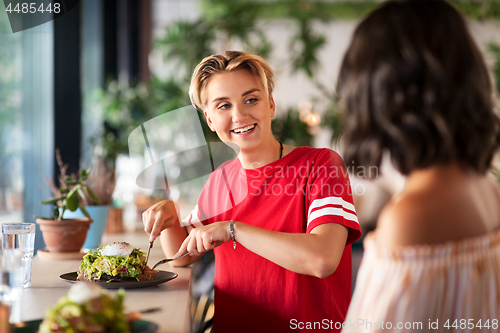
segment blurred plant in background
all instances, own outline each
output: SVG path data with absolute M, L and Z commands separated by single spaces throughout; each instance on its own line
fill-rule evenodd
M 112 166 L 119 153 L 128 153 L 128 134 L 138 126 L 151 119 L 164 113 L 189 104 L 189 98 L 181 83 L 174 78 L 163 81 L 154 76 L 148 83 L 141 83 L 131 87 L 127 81 L 111 81 L 105 90 L 96 91 L 93 97 L 95 104 L 104 111 L 105 124 L 103 129 L 92 138 L 92 142 L 95 147 L 94 156 L 106 158 Z
M 241 45 L 240 49 L 260 55 L 265 58 L 270 58 L 274 47 L 267 39 L 262 21 L 266 19 L 287 18 L 298 27 L 288 43 L 290 68 L 296 73 L 304 73 L 317 89 L 317 95 L 310 97 L 315 100 L 316 114 L 321 114 L 320 124 L 310 127 L 299 117 L 298 107 L 289 107 L 285 112 L 279 112 L 273 121 L 273 127 L 277 138 L 292 145 L 310 145 L 312 139 L 311 130 L 319 125 L 331 130 L 333 142 L 341 134 L 341 114 L 338 109 L 336 93 L 334 87 L 324 87 L 317 78 L 317 70 L 320 65 L 317 55 L 326 42 L 326 37 L 312 28 L 313 24 L 319 22 L 325 23 L 337 19 L 358 19 L 377 6 L 379 2 L 370 0 L 366 1 L 344 2 L 292 0 L 284 1 L 260 2 L 245 0 L 234 1 L 218 0 L 205 0 L 200 2 L 202 16 L 196 21 L 177 21 L 166 27 L 164 35 L 156 40 L 153 47 L 161 53 L 165 67 L 171 69 L 167 78 L 153 76 L 151 80 L 132 86 L 127 82 L 111 81 L 105 90 L 98 92 L 96 97 L 104 112 L 105 125 L 103 131 L 95 136 L 93 141 L 97 148 L 96 152 L 114 162 L 118 153 L 127 153 L 127 138 L 130 131 L 146 121 L 164 113 L 190 104 L 187 93 L 192 72 L 201 59 L 221 49 L 231 48 L 235 45 Z M 500 4 L 493 2 L 474 2 L 452 1 L 464 15 L 480 20 L 500 17 Z M 217 136 L 208 129 L 201 113 L 200 118 L 207 141 L 218 141 Z M 490 45 L 492 52 L 499 50 Z
M 155 41 L 154 48 L 161 52 L 166 67 L 175 69 L 168 78 L 153 77 L 150 81 L 131 86 L 126 82 L 111 81 L 106 89 L 98 92 L 95 97 L 104 112 L 105 125 L 103 131 L 95 136 L 93 140 L 97 154 L 114 161 L 119 153 L 127 153 L 127 138 L 132 129 L 162 113 L 190 104 L 187 93 L 192 72 L 196 65 L 205 57 L 216 52 L 216 48 L 223 49 L 235 44 L 241 45 L 244 50 L 258 54 L 265 58 L 270 56 L 273 49 L 264 32 L 265 27 L 258 23 L 260 18 L 279 17 L 292 19 L 298 27 L 296 35 L 292 37 L 289 44 L 291 68 L 296 72 L 302 72 L 314 82 L 318 64 L 317 53 L 325 43 L 326 38 L 312 29 L 312 23 L 319 19 L 324 22 L 335 18 L 327 3 L 296 0 L 284 2 L 267 2 L 211 0 L 201 1 L 202 17 L 195 22 L 179 21 L 166 27 L 164 36 Z M 298 116 L 298 108 L 290 108 L 273 120 L 276 136 L 282 141 L 294 145 L 311 145 L 312 134 L 308 132 L 308 127 Z M 341 7 L 349 13 L 359 11 L 367 12 L 373 5 L 361 5 L 352 4 Z M 219 141 L 218 137 L 210 131 L 203 120 L 202 124 L 207 141 Z M 326 122 L 327 126 L 338 124 L 334 122 Z M 330 111 L 336 109 L 329 106 Z M 204 118 L 200 112 L 200 120 Z
M 492 69 L 493 75 L 495 80 L 495 84 L 497 95 L 497 97 L 500 97 L 500 45 L 493 42 L 492 42 L 488 44 L 488 50 L 492 53 L 495 58 L 495 62 Z M 500 12 L 499 15 L 500 17 Z
M 312 141 L 312 135 L 308 131 L 308 125 L 304 122 L 300 120 L 300 115 L 298 109 L 289 108 L 286 113 L 275 116 L 272 122 L 272 130 L 277 140 L 285 144 L 297 146 L 310 146 Z
M 105 205 L 111 205 L 113 202 L 113 194 L 116 184 L 116 178 L 115 169 L 107 167 L 105 159 L 101 158 L 94 158 L 90 166 L 90 173 L 88 173 L 87 178 L 90 187 L 93 191 L 95 195 L 99 200 L 99 203 L 92 200 L 88 200 L 88 197 L 84 197 L 82 201 L 84 206 Z

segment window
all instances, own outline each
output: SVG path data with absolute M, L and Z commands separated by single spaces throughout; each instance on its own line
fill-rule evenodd
M 22 59 L 21 34 L 14 34 L 11 29 L 7 14 L 5 10 L 4 2 L 0 2 L 0 9 L 0 123 L 0 223 L 18 221 L 23 221 L 23 191 L 24 187 L 23 176 L 22 149 L 23 149 L 22 130 L 21 95 Z

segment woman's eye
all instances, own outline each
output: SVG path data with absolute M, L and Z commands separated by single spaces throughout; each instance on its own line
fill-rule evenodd
M 259 100 L 255 98 L 251 98 L 245 101 L 246 104 L 253 104 L 257 102 Z
M 218 109 L 224 110 L 229 108 L 230 106 L 230 104 L 226 103 L 218 107 Z

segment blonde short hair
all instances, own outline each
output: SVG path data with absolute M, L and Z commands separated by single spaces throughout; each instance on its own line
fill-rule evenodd
M 246 69 L 259 78 L 265 89 L 266 97 L 272 94 L 274 86 L 273 77 L 273 71 L 266 61 L 262 57 L 245 52 L 235 51 L 226 51 L 225 55 L 219 54 L 215 54 L 204 58 L 196 68 L 193 74 L 189 91 L 190 99 L 194 106 L 203 111 L 206 106 L 206 88 L 210 79 L 214 74 L 221 73 L 228 73 L 242 69 Z

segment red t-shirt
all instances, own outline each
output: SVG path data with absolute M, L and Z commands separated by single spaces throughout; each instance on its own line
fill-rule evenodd
M 215 249 L 215 305 L 214 332 L 269 332 L 302 331 L 313 332 L 315 327 L 320 331 L 341 331 L 335 328 L 335 323 L 343 323 L 351 297 L 352 284 L 351 243 L 362 236 L 353 203 L 350 184 L 346 169 L 340 156 L 330 149 L 316 149 L 308 147 L 298 147 L 281 159 L 260 168 L 245 170 L 238 159 L 227 162 L 211 174 L 200 195 L 197 206 L 185 221 L 195 225 L 234 220 L 270 230 L 291 233 L 307 233 L 322 223 L 338 223 L 348 228 L 348 239 L 336 272 L 324 279 L 292 272 L 248 250 L 239 243 L 234 250 L 232 242 L 226 242 Z

